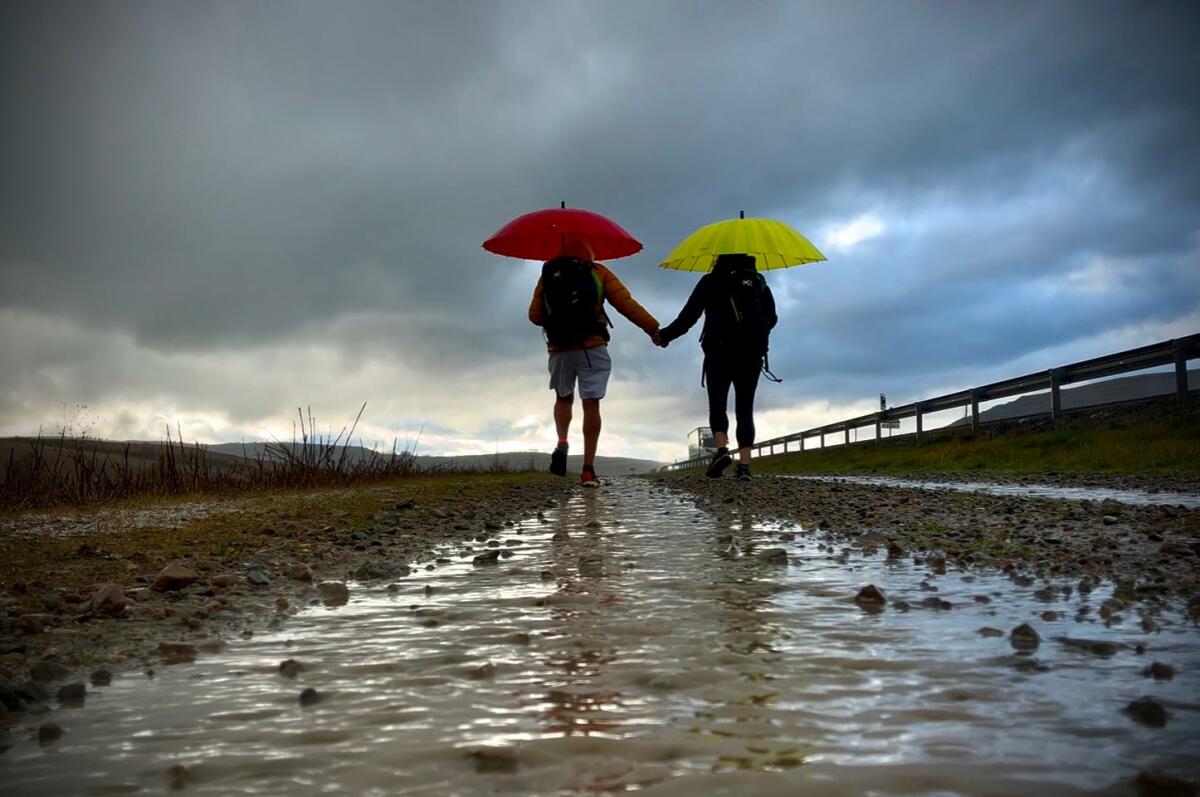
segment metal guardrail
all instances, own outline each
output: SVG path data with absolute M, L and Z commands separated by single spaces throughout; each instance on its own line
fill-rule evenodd
M 882 422 L 912 417 L 916 419 L 915 438 L 919 440 L 925 435 L 923 416 L 928 413 L 961 407 L 970 407 L 970 428 L 977 431 L 980 426 L 979 402 L 1009 397 L 1046 389 L 1050 391 L 1049 413 L 1054 420 L 1062 417 L 1061 386 L 1171 364 L 1175 367 L 1176 393 L 1182 403 L 1189 394 L 1187 361 L 1200 356 L 1200 332 L 1192 335 L 1120 352 L 927 399 L 756 443 L 752 448 L 754 456 L 762 456 L 765 450 L 773 456 L 780 445 L 786 454 L 789 444 L 799 443 L 798 451 L 805 451 L 805 440 L 819 437 L 823 449 L 826 435 L 842 432 L 845 444 L 850 444 L 851 430 L 873 426 L 875 436 L 862 443 L 881 440 Z M 679 470 L 702 466 L 708 462 L 708 456 L 668 464 L 664 470 Z M 888 439 L 908 437 L 910 433 Z

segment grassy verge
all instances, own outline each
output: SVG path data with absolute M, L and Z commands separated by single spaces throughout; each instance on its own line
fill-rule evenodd
M 483 507 L 507 490 L 533 487 L 550 481 L 553 477 L 540 473 L 489 474 L 420 476 L 369 486 L 311 491 L 285 491 L 236 497 L 195 496 L 195 500 L 149 501 L 140 497 L 105 508 L 103 518 L 94 508 L 49 514 L 48 526 L 55 516 L 89 519 L 96 518 L 101 524 L 98 531 L 60 536 L 44 533 L 0 534 L 0 585 L 9 586 L 17 582 L 42 583 L 77 589 L 105 581 L 123 583 L 131 574 L 174 559 L 202 559 L 231 567 L 270 543 L 292 544 L 301 551 L 331 527 L 339 534 L 366 529 L 380 511 L 400 498 L 412 498 L 422 507 Z M 123 516 L 149 514 L 149 522 L 122 522 Z M 9 514 L 6 520 L 13 522 L 31 517 Z
M 987 471 L 1009 474 L 1058 472 L 1083 474 L 1200 476 L 1200 414 L 1191 412 L 1169 417 L 1125 419 L 1102 426 L 1085 419 L 1069 420 L 1049 429 L 1029 431 L 1018 429 L 999 436 L 973 435 L 932 438 L 924 441 L 882 442 L 783 454 L 756 460 L 757 473 L 964 473 Z

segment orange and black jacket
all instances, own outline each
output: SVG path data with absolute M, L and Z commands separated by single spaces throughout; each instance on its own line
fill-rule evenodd
M 602 307 L 605 299 L 625 317 L 649 335 L 659 328 L 657 320 L 632 297 L 629 291 L 613 272 L 601 263 L 595 263 L 594 267 L 602 289 L 603 298 L 596 307 L 598 325 L 602 328 L 608 326 L 608 319 Z M 530 305 L 528 315 L 530 321 L 537 326 L 542 326 L 544 310 L 542 299 L 542 283 L 539 277 Z M 598 347 L 607 343 L 605 337 L 598 334 L 587 338 L 581 346 L 557 347 L 548 344 L 548 350 L 552 353 L 556 352 Z

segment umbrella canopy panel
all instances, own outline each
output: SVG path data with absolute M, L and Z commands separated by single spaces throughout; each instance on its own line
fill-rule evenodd
M 826 260 L 825 256 L 802 234 L 780 221 L 756 218 L 740 218 L 717 222 L 698 229 L 677 246 L 660 265 L 664 268 L 688 271 L 711 271 L 717 256 L 724 254 L 748 254 L 755 257 L 757 270 L 762 271 L 783 268 Z
M 590 260 L 609 260 L 631 255 L 641 251 L 643 245 L 617 223 L 600 214 L 578 208 L 550 208 L 536 211 L 520 216 L 504 226 L 482 245 L 486 250 L 504 256 L 533 260 L 548 260 L 562 256 L 567 256 Z

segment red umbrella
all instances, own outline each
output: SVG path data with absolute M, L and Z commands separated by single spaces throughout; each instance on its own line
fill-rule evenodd
M 532 260 L 549 260 L 561 256 L 568 256 L 591 260 L 610 260 L 638 253 L 644 247 L 618 224 L 606 217 L 590 211 L 566 207 L 564 202 L 562 207 L 534 211 L 512 220 L 482 244 L 484 249 L 499 255 Z

